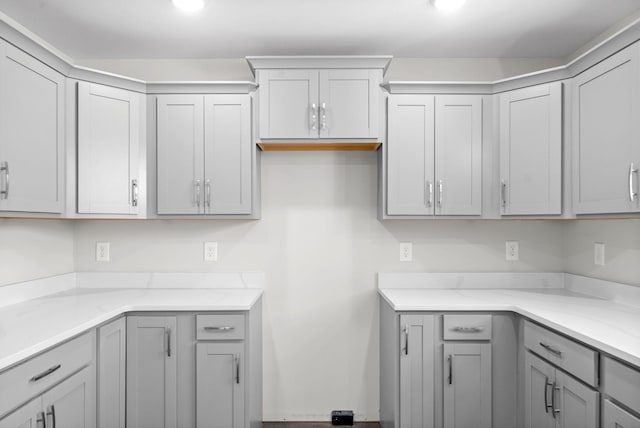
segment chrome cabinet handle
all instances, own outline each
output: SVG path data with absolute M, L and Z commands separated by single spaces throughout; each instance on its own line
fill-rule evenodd
M 548 387 L 554 385 L 549 381 L 548 377 L 545 377 L 544 394 L 545 413 L 548 413 L 550 408 L 554 408 L 552 404 L 548 404 Z
M 171 358 L 171 328 L 165 328 L 166 335 L 167 339 L 167 357 Z
M 561 412 L 559 411 L 562 411 L 558 408 L 556 408 L 556 391 L 560 391 L 561 388 L 557 386 L 556 382 L 553 382 L 552 387 L 552 394 L 551 398 L 552 404 L 551 403 L 552 409 L 552 414 L 554 419 L 556 418 L 556 414 Z
M 194 200 L 196 204 L 197 207 L 200 207 L 201 200 L 200 196 L 201 190 L 201 186 L 200 181 L 201 180 L 197 179 L 194 184 Z
M 42 372 L 30 378 L 29 382 L 36 382 L 50 375 L 62 367 L 61 366 L 60 364 L 56 364 L 58 365 L 53 366 Z
M 40 411 L 42 412 L 38 412 L 36 418 L 36 427 L 38 428 L 43 427 L 41 428 L 46 428 L 45 425 L 45 417 L 44 412 Z
M 549 352 L 556 355 L 556 356 L 560 357 L 562 356 L 562 352 L 560 350 L 556 349 L 549 345 L 543 342 L 538 343 L 545 349 Z
M 211 180 L 206 178 L 205 183 L 205 203 L 206 207 L 210 207 L 211 205 Z
M 236 384 L 240 384 L 240 356 L 236 354 L 234 357 L 235 362 L 236 366 Z
M 426 192 L 426 203 L 428 207 L 431 207 L 433 202 L 433 184 L 429 181 L 427 179 L 425 188 Z
M 311 104 L 310 113 L 310 119 L 311 127 L 310 125 L 311 130 L 317 130 L 317 105 L 314 103 Z
M 3 190 L 0 190 L 0 199 L 8 199 L 9 195 L 10 174 L 8 161 L 7 163 L 6 161 L 0 163 L 0 171 L 4 171 L 5 173 L 5 185 Z
M 443 180 L 439 180 L 438 183 L 438 205 L 441 206 L 442 206 L 443 196 Z
M 453 356 L 449 354 L 448 359 L 449 370 L 448 377 L 448 384 L 451 385 L 452 385 L 453 381 L 453 372 L 452 368 L 453 364 Z
M 478 333 L 484 331 L 484 327 L 473 327 L 461 326 L 458 326 L 451 328 L 451 331 L 457 332 L 468 333 Z
M 410 325 L 406 324 L 403 329 L 403 331 L 405 338 L 405 344 L 404 351 L 405 355 L 408 355 L 409 347 L 409 326 Z
M 56 426 L 55 410 L 54 405 L 47 406 L 46 415 L 47 422 L 49 419 L 50 416 L 51 418 L 51 423 L 49 424 L 49 428 L 55 428 Z
M 326 105 L 326 103 L 322 103 L 320 109 L 321 121 L 321 125 L 320 129 L 323 130 L 327 128 Z
M 629 167 L 628 177 L 629 197 L 630 201 L 633 202 L 635 201 L 637 196 L 638 196 L 638 192 L 634 191 L 633 180 L 633 174 L 639 172 L 639 168 L 635 168 L 633 162 L 632 162 Z M 640 182 L 640 177 L 639 180 Z
M 204 329 L 206 331 L 231 331 L 235 329 L 235 327 L 233 326 L 205 326 Z
M 505 180 L 501 180 L 501 188 L 500 192 L 501 196 L 501 205 L 502 207 L 506 207 L 506 190 L 507 184 Z
M 138 187 L 138 180 L 134 179 L 131 184 L 132 188 L 132 206 L 137 208 L 138 204 L 138 198 L 139 194 Z

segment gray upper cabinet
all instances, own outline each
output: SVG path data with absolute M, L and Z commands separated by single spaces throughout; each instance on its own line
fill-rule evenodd
M 476 215 L 482 214 L 482 96 L 453 95 L 391 94 L 388 99 L 388 136 L 386 158 L 386 214 L 390 216 Z
M 504 93 L 500 95 L 500 198 L 502 215 L 557 215 L 562 213 L 562 82 L 555 82 Z
M 640 212 L 640 179 L 638 171 L 640 164 L 640 74 L 639 62 L 640 58 L 640 44 L 636 43 L 601 62 L 577 76 L 573 81 L 573 203 L 576 214 L 617 213 Z
M 78 82 L 78 179 L 77 183 L 78 195 L 78 213 L 95 214 L 136 214 L 138 210 L 140 186 L 139 165 L 139 148 L 142 143 L 140 133 L 140 108 L 142 95 L 130 91 L 84 82 Z
M 258 78 L 259 88 L 259 138 L 264 139 L 332 139 L 338 138 L 351 139 L 370 139 L 378 137 L 379 130 L 380 90 L 379 85 L 382 81 L 382 70 L 336 69 L 286 69 L 272 70 L 259 70 Z
M 171 214 L 246 215 L 252 213 L 253 152 L 251 142 L 251 100 L 249 95 L 233 94 L 217 94 L 213 95 L 161 95 L 157 100 L 158 131 L 157 140 L 157 192 L 158 214 Z
M 64 211 L 64 77 L 33 57 L 5 42 L 0 40 L 0 211 L 47 213 L 59 214 Z

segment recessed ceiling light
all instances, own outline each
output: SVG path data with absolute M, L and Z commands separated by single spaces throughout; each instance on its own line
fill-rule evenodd
M 433 5 L 440 10 L 448 12 L 456 10 L 460 8 L 465 4 L 466 0 L 432 0 Z
M 186 12 L 195 12 L 200 10 L 204 7 L 205 1 L 203 0 L 172 0 L 172 3 L 179 9 Z

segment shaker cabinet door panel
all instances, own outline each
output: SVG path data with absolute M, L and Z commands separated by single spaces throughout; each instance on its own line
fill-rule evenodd
M 525 405 L 525 428 L 555 428 L 555 420 L 552 415 L 551 397 L 555 374 L 555 369 L 549 364 L 527 351 L 525 358 L 525 389 L 524 393 Z
M 82 370 L 49 391 L 42 396 L 42 406 L 45 413 L 46 427 L 85 428 L 90 428 L 95 427 L 96 414 L 95 413 L 95 384 L 92 379 L 93 373 L 91 368 L 87 367 Z
M 53 213 L 62 213 L 64 205 L 64 77 L 24 52 L 0 40 L 0 211 L 12 211 Z
M 561 214 L 562 164 L 562 83 L 556 82 L 549 84 L 541 85 L 500 94 L 500 174 L 501 214 L 506 215 L 540 215 Z
M 205 99 L 205 125 L 204 162 L 205 166 L 204 183 L 204 190 L 205 214 L 251 214 L 252 169 L 251 118 L 251 101 L 249 95 L 207 95 Z
M 137 212 L 138 160 L 138 155 L 140 140 L 140 95 L 130 91 L 79 81 L 78 88 L 78 213 L 118 214 L 133 214 Z
M 158 129 L 157 142 L 157 192 L 158 214 L 203 214 L 204 198 L 204 183 L 202 179 L 204 172 L 203 147 L 204 143 L 204 112 L 203 97 L 198 95 L 164 95 L 158 97 L 157 102 Z
M 378 134 L 378 114 L 379 110 L 378 99 L 379 92 L 378 83 L 381 79 L 378 70 L 320 70 L 319 97 L 319 129 L 321 138 L 376 138 Z
M 433 215 L 434 197 L 434 97 L 426 95 L 390 95 L 388 99 L 388 141 L 386 145 L 387 155 L 387 215 Z
M 573 142 L 573 202 L 577 214 L 640 212 L 640 196 L 638 196 L 640 183 L 637 170 L 640 165 L 640 123 L 637 119 L 640 113 L 640 44 L 636 43 L 591 68 L 574 78 Z
M 125 428 L 125 414 L 126 361 L 126 322 L 124 317 L 103 326 L 98 329 L 98 367 L 97 372 L 98 386 L 97 395 L 98 428 Z
M 433 428 L 435 423 L 434 414 L 435 407 L 434 402 L 435 397 L 434 374 L 434 348 L 435 316 L 431 315 L 400 315 L 401 336 L 400 363 L 400 428 Z
M 177 391 L 176 318 L 169 316 L 141 316 L 139 317 L 129 317 L 127 321 L 127 427 L 132 428 L 144 427 L 155 428 L 177 428 Z
M 440 215 L 480 215 L 482 211 L 481 197 L 482 193 L 482 98 L 477 96 L 453 95 L 435 97 L 435 214 Z
M 259 99 L 260 119 L 259 134 L 260 138 L 271 139 L 317 138 L 319 126 L 318 107 L 318 70 L 261 70 L 259 76 L 260 95 Z
M 196 344 L 197 362 L 197 377 L 196 381 L 197 395 L 197 428 L 241 428 L 245 426 L 244 419 L 245 409 L 244 404 L 245 386 L 245 374 L 244 343 L 200 343 Z

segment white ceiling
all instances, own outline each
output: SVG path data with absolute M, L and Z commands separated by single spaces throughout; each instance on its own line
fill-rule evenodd
M 203 11 L 195 15 L 182 13 L 175 9 L 169 0 L 0 0 L 1 11 L 73 59 L 134 58 L 238 58 L 250 55 L 358 55 L 389 54 L 398 57 L 565 58 L 622 19 L 640 11 L 640 0 L 468 0 L 464 9 L 451 14 L 440 13 L 426 0 L 210 0 Z

